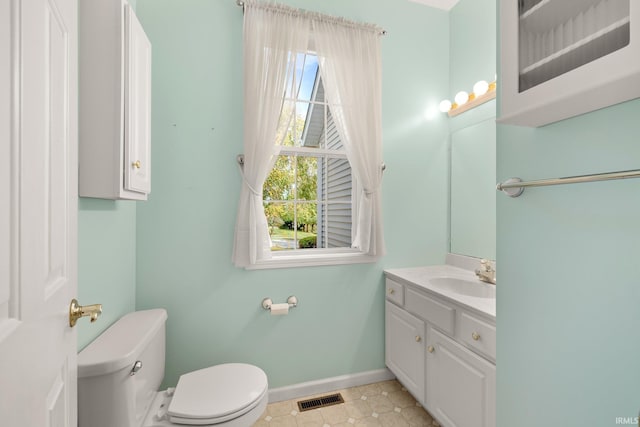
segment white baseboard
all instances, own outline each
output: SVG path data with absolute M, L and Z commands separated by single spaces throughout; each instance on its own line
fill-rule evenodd
M 281 387 L 269 390 L 269 403 L 271 403 L 304 397 L 308 396 L 372 383 L 394 379 L 396 377 L 387 368 L 382 369 L 347 375 L 295 384 L 289 386 Z

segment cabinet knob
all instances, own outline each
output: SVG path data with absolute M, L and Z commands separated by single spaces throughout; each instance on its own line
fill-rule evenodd
M 416 342 L 420 342 L 421 341 L 421 337 L 420 336 L 416 336 L 415 339 Z
M 473 332 L 471 335 L 473 339 L 473 340 L 478 341 L 480 339 L 480 335 L 476 332 Z
M 133 161 L 132 165 L 134 168 L 139 169 L 141 168 L 141 162 L 138 160 L 134 162 Z
M 428 345 L 427 350 L 429 353 L 433 353 L 435 350 L 433 346 L 429 346 Z
M 391 295 L 395 293 L 395 290 L 391 288 L 388 290 L 389 295 L 390 294 Z

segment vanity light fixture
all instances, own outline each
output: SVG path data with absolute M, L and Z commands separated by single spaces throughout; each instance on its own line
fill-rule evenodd
M 453 103 L 446 99 L 440 102 L 439 106 L 440 112 L 448 113 L 449 117 L 453 117 L 479 105 L 480 105 L 496 97 L 496 80 L 490 83 L 482 80 L 474 84 L 473 88 L 473 92 L 469 94 L 465 91 L 461 91 L 456 94 Z
M 464 91 L 460 91 L 455 95 L 454 100 L 457 105 L 460 106 L 464 105 L 465 103 L 471 99 L 468 93 Z

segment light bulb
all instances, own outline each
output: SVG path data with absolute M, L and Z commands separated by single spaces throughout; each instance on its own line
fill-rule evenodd
M 488 92 L 489 85 L 486 81 L 482 80 L 477 81 L 473 87 L 473 91 L 476 96 L 480 96 Z
M 468 93 L 464 91 L 459 91 L 455 96 L 455 101 L 458 105 L 462 105 L 466 103 L 468 101 L 469 97 Z
M 439 106 L 439 110 L 444 113 L 445 113 L 451 110 L 452 104 L 449 100 L 444 100 L 440 102 Z

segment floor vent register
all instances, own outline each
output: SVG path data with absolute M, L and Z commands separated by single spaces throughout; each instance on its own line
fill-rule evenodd
M 298 401 L 297 404 L 300 412 L 308 411 L 314 409 L 340 404 L 345 402 L 339 392 L 335 394 L 327 395 L 319 397 Z

